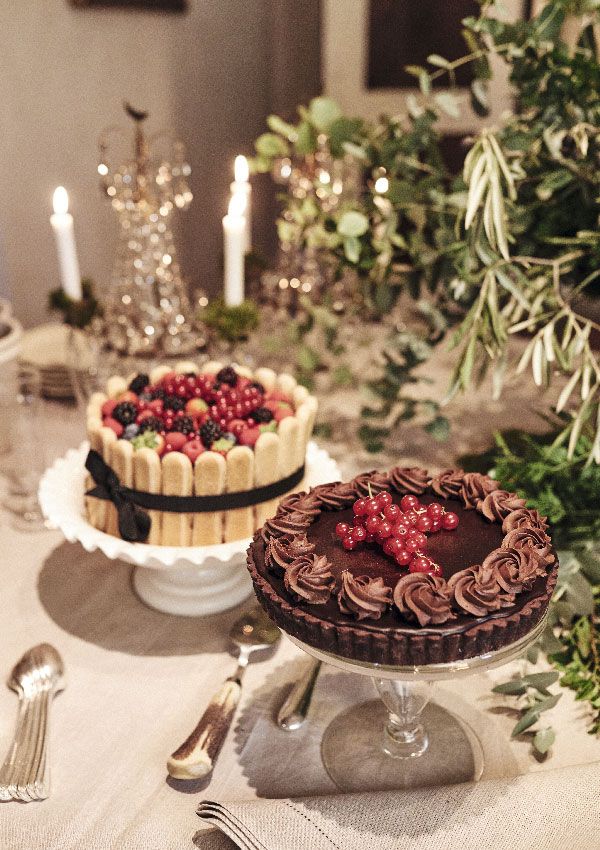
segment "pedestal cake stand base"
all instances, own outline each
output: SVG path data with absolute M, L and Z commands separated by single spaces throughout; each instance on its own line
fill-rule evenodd
M 449 784 L 480 780 L 484 769 L 484 752 L 478 737 L 468 724 L 430 699 L 434 683 L 483 672 L 516 660 L 540 635 L 545 625 L 544 618 L 533 630 L 516 642 L 484 655 L 444 664 L 433 664 L 416 667 L 389 666 L 359 662 L 317 649 L 289 635 L 291 641 L 313 657 L 342 670 L 371 678 L 381 699 L 355 705 L 336 716 L 325 730 L 321 744 L 322 763 L 333 782 L 345 792 L 390 790 Z
M 84 509 L 85 461 L 89 448 L 87 441 L 77 449 L 71 449 L 45 472 L 40 482 L 39 495 L 40 507 L 49 524 L 60 529 L 69 542 L 78 541 L 88 552 L 99 550 L 112 560 L 121 560 L 134 566 L 133 587 L 142 601 L 158 611 L 185 616 L 206 616 L 227 610 L 239 604 L 252 593 L 252 585 L 245 561 L 245 554 L 251 540 L 246 539 L 203 547 L 170 547 L 128 542 L 94 528 L 87 520 Z M 308 446 L 304 484 L 307 488 L 337 480 L 341 477 L 337 463 L 312 441 Z

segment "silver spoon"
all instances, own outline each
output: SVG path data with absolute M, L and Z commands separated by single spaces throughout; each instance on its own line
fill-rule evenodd
M 297 731 L 304 723 L 308 713 L 317 679 L 321 666 L 321 661 L 311 658 L 303 673 L 297 680 L 282 704 L 277 714 L 277 724 L 287 731 Z
M 56 650 L 50 644 L 41 644 L 27 651 L 12 670 L 7 685 L 18 694 L 20 703 L 16 729 L 12 746 L 0 770 L 0 800 L 19 799 L 25 802 L 47 798 L 49 794 L 49 777 L 47 747 L 50 702 L 52 697 L 64 687 L 64 671 L 62 659 Z
M 239 651 L 237 668 L 234 674 L 228 677 L 220 689 L 213 697 L 197 725 L 185 741 L 167 760 L 167 772 L 174 778 L 183 780 L 198 779 L 208 776 L 212 771 L 229 729 L 241 695 L 241 684 L 243 675 L 252 653 L 267 649 L 277 643 L 281 635 L 280 631 L 261 610 L 253 610 L 236 621 L 232 627 L 229 636 L 231 641 Z

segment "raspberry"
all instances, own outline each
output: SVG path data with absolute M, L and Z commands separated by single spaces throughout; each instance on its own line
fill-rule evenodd
M 143 392 L 144 388 L 149 384 L 149 376 L 144 373 L 139 373 L 130 383 L 128 389 L 133 392 L 139 395 Z
M 219 425 L 212 420 L 207 420 L 200 428 L 199 434 L 203 444 L 206 448 L 210 448 L 215 441 L 221 438 L 223 433 Z
M 265 407 L 260 407 L 250 413 L 249 418 L 258 423 L 268 423 L 272 421 L 274 417 L 273 413 Z
M 259 382 L 254 382 L 250 383 L 249 387 L 258 391 L 259 393 L 264 394 L 265 392 L 265 387 Z
M 236 387 L 238 380 L 238 376 L 234 368 L 230 366 L 222 368 L 217 374 L 216 377 L 218 381 L 222 383 L 227 384 L 232 387 Z
M 164 408 L 179 412 L 185 409 L 186 399 L 173 395 L 169 395 L 164 398 Z
M 194 423 L 193 419 L 189 416 L 183 416 L 176 418 L 172 426 L 171 431 L 175 432 L 179 432 L 183 434 L 189 434 L 195 431 Z
M 124 426 L 126 426 L 134 422 L 137 416 L 137 408 L 135 404 L 131 402 L 121 402 L 114 407 L 112 414 L 112 418 L 119 422 Z
M 160 387 L 151 388 L 150 395 L 151 400 L 159 399 L 164 401 L 166 394 L 164 388 Z
M 139 424 L 139 433 L 143 433 L 147 431 L 151 431 L 158 432 L 163 430 L 163 424 L 161 420 L 153 416 L 149 416 L 142 420 Z

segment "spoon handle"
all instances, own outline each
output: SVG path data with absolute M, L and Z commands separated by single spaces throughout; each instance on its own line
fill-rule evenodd
M 204 778 L 210 774 L 228 732 L 241 695 L 241 675 L 242 671 L 238 670 L 235 676 L 228 678 L 214 696 L 204 712 L 197 725 L 188 737 L 170 757 L 167 762 L 168 773 L 175 779 L 186 780 Z
M 277 722 L 280 727 L 288 731 L 294 731 L 300 728 L 305 721 L 311 703 L 312 697 L 321 665 L 321 660 L 311 659 L 304 672 L 296 681 L 277 714 Z

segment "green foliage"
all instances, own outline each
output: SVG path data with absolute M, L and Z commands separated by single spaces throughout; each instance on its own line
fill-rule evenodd
M 79 328 L 84 328 L 91 322 L 94 317 L 102 315 L 102 311 L 99 303 L 94 294 L 94 288 L 93 281 L 88 278 L 83 278 L 81 283 L 82 289 L 82 299 L 77 301 L 70 298 L 61 287 L 51 291 L 48 298 L 48 305 L 50 310 L 57 310 L 63 314 L 63 321 L 67 324 Z
M 246 300 L 241 305 L 232 307 L 226 305 L 222 299 L 213 299 L 200 314 L 199 318 L 206 326 L 210 328 L 222 339 L 229 342 L 234 342 L 245 339 L 251 331 L 257 329 L 259 322 L 259 312 L 254 302 Z
M 532 731 L 531 728 L 538 723 L 543 713 L 553 708 L 561 698 L 562 693 L 553 694 L 547 689 L 559 679 L 559 673 L 552 671 L 527 675 L 521 678 L 515 678 L 499 684 L 492 688 L 493 693 L 505 696 L 512 696 L 517 699 L 516 708 L 519 718 L 512 730 L 512 737 L 523 736 L 525 732 L 531 740 L 533 751 L 540 757 L 546 756 L 555 738 L 555 734 L 551 727 L 546 727 Z

